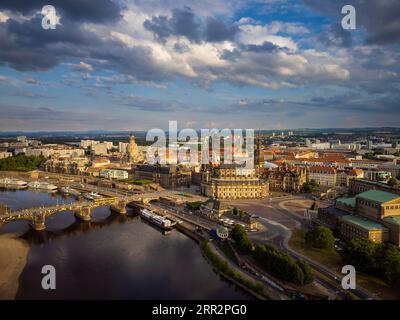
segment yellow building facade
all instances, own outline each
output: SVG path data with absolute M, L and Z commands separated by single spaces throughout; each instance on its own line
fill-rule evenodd
M 202 167 L 201 190 L 202 195 L 219 199 L 256 199 L 268 197 L 269 191 L 267 182 L 257 177 L 255 169 L 248 169 L 235 165 L 222 165 L 213 167 L 209 165 Z

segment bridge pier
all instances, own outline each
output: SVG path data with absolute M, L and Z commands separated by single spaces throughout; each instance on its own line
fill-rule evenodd
M 80 219 L 84 221 L 90 221 L 91 219 L 91 208 L 89 207 L 85 207 L 81 208 L 75 212 L 75 216 Z
M 122 200 L 121 200 L 116 203 L 111 205 L 110 206 L 110 210 L 119 214 L 124 215 L 127 213 L 126 206 L 127 205 L 126 201 Z
M 34 230 L 39 231 L 45 230 L 46 229 L 45 220 L 45 214 L 40 212 L 33 215 L 33 217 L 31 221 L 31 226 Z

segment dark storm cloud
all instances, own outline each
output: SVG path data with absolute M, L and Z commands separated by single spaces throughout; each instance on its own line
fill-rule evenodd
M 184 36 L 190 40 L 196 42 L 200 42 L 200 24 L 199 20 L 195 15 L 190 8 L 185 7 L 184 9 L 176 9 L 178 8 L 172 10 L 172 15 L 171 19 L 166 16 L 153 16 L 151 20 L 145 20 L 143 25 L 147 30 L 152 31 L 156 39 L 161 41 L 165 41 L 169 36 L 173 35 L 180 36 Z
M 328 46 L 328 47 L 332 46 L 337 47 L 344 47 L 349 48 L 352 44 L 352 39 L 351 32 L 342 28 L 340 24 L 335 24 L 330 26 L 328 30 L 324 32 L 319 35 L 318 39 L 324 46 Z
M 121 18 L 121 8 L 114 2 L 110 0 L 52 0 L 50 3 L 46 0 L 0 0 L 0 10 L 9 10 L 13 12 L 18 12 L 27 15 L 40 11 L 44 5 L 52 4 L 62 16 L 71 20 L 101 23 L 114 22 Z
M 171 18 L 162 15 L 153 17 L 144 21 L 143 26 L 149 31 L 153 32 L 155 38 L 164 43 L 169 36 L 183 36 L 193 42 L 199 42 L 202 40 L 210 42 L 219 42 L 227 40 L 233 40 L 235 36 L 239 31 L 238 25 L 228 25 L 222 21 L 212 17 L 209 17 L 204 21 L 197 17 L 190 8 L 186 7 L 183 9 L 173 9 Z
M 208 17 L 206 20 L 206 25 L 204 35 L 206 41 L 213 42 L 218 42 L 228 40 L 234 40 L 235 36 L 239 31 L 238 26 L 234 25 L 230 26 L 226 25 L 223 21 L 218 20 L 212 17 Z
M 121 42 L 111 39 L 101 39 L 93 32 L 86 29 L 79 23 L 65 19 L 62 25 L 53 30 L 44 30 L 41 26 L 41 19 L 39 15 L 30 20 L 24 21 L 8 20 L 4 23 L 0 23 L 0 34 L 2 41 L 0 45 L 0 65 L 5 65 L 20 71 L 30 71 L 47 70 L 63 62 L 68 62 L 74 59 L 88 59 L 103 60 L 100 68 L 118 71 L 122 74 L 134 75 L 137 80 L 150 81 L 154 80 L 159 81 L 169 77 L 153 60 L 151 48 L 143 46 L 136 46 L 132 48 L 125 47 Z
M 0 23 L 0 36 L 2 40 L 0 44 L 0 65 L 7 65 L 20 71 L 35 70 L 47 70 L 57 65 L 67 57 L 79 57 L 85 51 L 84 47 L 97 46 L 100 42 L 97 36 L 93 33 L 84 29 L 78 24 L 69 20 L 65 20 L 62 26 L 58 26 L 55 30 L 44 30 L 41 26 L 41 19 L 38 15 L 30 20 L 20 22 L 10 18 L 4 23 Z
M 42 17 L 40 14 L 29 20 L 21 22 L 11 19 L 10 19 L 5 23 L 8 33 L 15 37 L 16 43 L 21 46 L 40 47 L 57 43 L 70 43 L 80 45 L 88 44 L 93 45 L 99 44 L 99 39 L 91 32 L 82 29 L 81 25 L 70 20 L 65 20 L 62 25 L 57 26 L 57 28 L 53 30 L 44 30 L 41 25 Z
M 144 28 L 145 28 L 150 31 L 153 32 L 155 38 L 160 41 L 163 42 L 173 33 L 173 30 L 171 29 L 169 20 L 167 16 L 157 16 L 159 17 L 154 17 L 153 16 L 151 20 L 145 20 L 143 24 Z
M 266 41 L 261 44 L 262 45 L 257 45 L 253 44 L 247 45 L 241 44 L 237 46 L 239 47 L 232 50 L 230 50 L 224 49 L 220 57 L 222 59 L 231 61 L 235 61 L 239 58 L 240 58 L 242 53 L 244 52 L 265 53 L 269 53 L 279 51 L 288 51 L 284 48 L 281 48 L 271 43 L 271 42 Z
M 88 53 L 89 57 L 94 59 L 98 59 L 106 61 L 102 67 L 106 69 L 110 69 L 126 75 L 133 75 L 137 80 L 150 81 L 154 81 L 158 82 L 163 80 L 170 79 L 172 76 L 163 69 L 153 60 L 151 48 L 143 46 L 137 46 L 132 48 L 128 48 L 115 41 L 108 41 L 95 48 L 91 48 Z
M 326 1 L 316 0 L 303 0 L 304 3 L 317 10 L 335 19 L 340 23 L 342 16 L 341 9 L 344 5 L 351 4 L 356 8 L 357 28 L 364 27 L 368 34 L 366 39 L 366 43 L 387 45 L 386 44 L 400 43 L 400 0 L 387 0 L 383 1 L 373 0 L 354 0 L 349 2 L 348 0 L 330 0 Z
M 183 43 L 178 43 L 178 42 L 174 44 L 174 50 L 179 53 L 183 53 L 191 51 L 190 50 L 190 49 L 187 45 Z

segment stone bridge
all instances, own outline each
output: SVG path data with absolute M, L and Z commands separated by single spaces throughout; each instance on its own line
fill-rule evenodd
M 28 220 L 33 228 L 36 230 L 43 230 L 47 227 L 45 223 L 47 218 L 59 212 L 68 211 L 73 211 L 76 217 L 84 221 L 91 221 L 91 213 L 94 208 L 105 205 L 109 205 L 112 211 L 122 214 L 126 214 L 126 204 L 133 202 L 138 202 L 142 204 L 148 204 L 150 201 L 159 199 L 165 192 L 153 192 L 151 193 L 146 193 L 129 196 L 121 196 L 107 197 L 93 201 L 78 201 L 70 204 L 66 204 L 43 207 L 38 207 L 14 211 L 8 213 L 0 216 L 0 227 L 10 222 L 20 220 Z

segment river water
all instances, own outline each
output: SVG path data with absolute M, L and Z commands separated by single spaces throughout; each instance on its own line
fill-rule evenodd
M 7 224 L 0 231 L 2 233 L 16 233 L 31 243 L 27 264 L 20 278 L 20 284 L 16 299 L 250 299 L 246 293 L 219 277 L 202 256 L 198 245 L 191 239 L 174 229 L 167 235 L 141 219 L 131 209 L 125 217 L 112 213 L 106 205 L 93 210 L 92 222 L 81 222 L 70 212 L 57 213 L 46 221 L 47 230 L 39 232 L 31 230 L 26 221 L 18 221 Z M 13 191 L 0 189 L 0 203 L 5 204 L 13 210 L 32 207 L 74 201 L 74 198 L 66 198 L 57 193 L 53 194 L 23 190 Z M 42 275 L 41 270 L 44 264 L 56 267 L 56 290 L 43 290 L 41 286 Z

